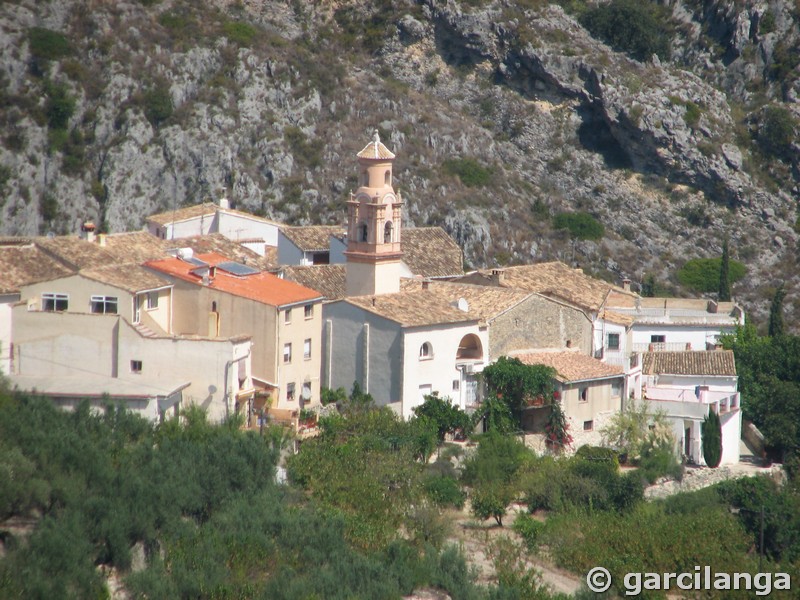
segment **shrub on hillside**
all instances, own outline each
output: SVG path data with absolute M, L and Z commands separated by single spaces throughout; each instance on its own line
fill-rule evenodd
M 714 293 L 719 291 L 720 286 L 721 258 L 702 258 L 688 260 L 677 272 L 677 277 L 680 283 L 697 292 L 704 293 Z M 746 268 L 744 264 L 731 258 L 729 262 L 729 282 L 732 284 L 744 277 L 746 273 Z
M 667 12 L 654 3 L 631 0 L 613 0 L 606 4 L 600 4 L 585 11 L 580 18 L 581 24 L 594 36 L 601 39 L 618 51 L 625 52 L 640 61 L 649 60 L 654 53 L 662 60 L 670 59 L 670 46 L 668 32 L 664 25 L 667 20 Z
M 68 40 L 63 34 L 48 29 L 35 27 L 28 30 L 28 36 L 29 50 L 34 58 L 42 60 L 56 60 L 70 54 L 70 46 Z
M 604 226 L 590 214 L 585 212 L 563 212 L 556 215 L 553 220 L 553 225 L 556 230 L 568 230 L 572 238 L 580 240 L 591 240 L 595 241 L 601 239 L 604 234 Z
M 457 176 L 462 183 L 468 187 L 482 187 L 486 185 L 490 182 L 492 175 L 491 169 L 483 166 L 472 158 L 447 159 L 443 165 L 445 172 Z
M 763 119 L 758 132 L 758 143 L 767 154 L 780 158 L 787 158 L 790 153 L 792 144 L 795 138 L 795 130 L 797 123 L 791 113 L 785 108 L 776 106 L 770 106 L 765 110 Z

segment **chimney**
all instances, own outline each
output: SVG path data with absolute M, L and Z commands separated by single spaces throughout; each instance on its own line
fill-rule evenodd
M 572 346 L 572 341 L 571 339 L 567 339 L 566 342 L 566 348 L 571 348 Z
M 376 300 L 374 296 L 371 300 L 373 308 L 374 307 L 376 306 Z
M 426 279 L 422 281 L 421 286 L 422 286 L 422 290 L 428 290 L 430 281 Z
M 98 240 L 99 246 L 104 247 L 106 246 L 106 233 L 102 233 L 98 235 Z
M 221 191 L 220 192 L 221 196 L 219 200 L 219 205 L 221 209 L 228 209 L 230 208 L 230 204 L 228 199 L 225 194 L 226 191 L 224 187 L 219 190 Z
M 499 285 L 503 285 L 505 281 L 505 269 L 501 268 L 494 268 L 491 272 L 491 279 L 494 284 Z
M 692 351 L 692 347 L 691 342 L 687 342 L 686 345 L 685 350 L 688 351 Z
M 707 304 L 707 312 L 714 314 L 718 313 L 718 309 L 719 307 L 717 302 L 713 300 L 709 300 Z
M 631 281 L 628 277 L 622 279 L 622 286 L 625 291 L 630 292 L 631 290 Z
M 81 239 L 94 243 L 95 239 L 95 235 L 96 227 L 94 223 L 90 221 L 82 223 L 81 230 Z

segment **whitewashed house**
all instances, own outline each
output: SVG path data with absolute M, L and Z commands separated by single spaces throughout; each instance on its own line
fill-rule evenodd
M 739 447 L 742 422 L 740 396 L 733 352 L 726 350 L 710 351 L 650 352 L 643 354 L 643 393 L 652 411 L 663 410 L 672 425 L 678 446 L 677 451 L 695 464 L 703 464 L 701 425 L 711 410 L 719 415 L 722 427 L 722 464 L 737 464 L 740 458 Z

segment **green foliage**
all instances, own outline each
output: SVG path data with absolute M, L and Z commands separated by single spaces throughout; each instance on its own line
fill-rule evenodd
M 144 112 L 146 117 L 154 127 L 158 127 L 172 115 L 174 109 L 171 96 L 165 83 L 160 83 L 143 94 L 142 101 Z
M 52 129 L 66 129 L 75 109 L 75 100 L 69 95 L 67 87 L 63 84 L 57 84 L 47 81 L 44 87 L 47 98 L 45 106 L 45 110 L 48 126 Z
M 694 129 L 698 126 L 702 113 L 701 107 L 693 102 L 689 101 L 685 103 L 686 109 L 684 115 L 684 119 L 686 123 L 690 128 Z
M 763 151 L 769 155 L 784 159 L 789 158 L 791 151 L 791 145 L 795 138 L 795 129 L 797 124 L 793 116 L 787 109 L 777 106 L 770 106 L 765 110 L 764 115 L 758 134 L 758 142 Z
M 719 285 L 718 300 L 721 302 L 727 302 L 731 300 L 730 264 L 728 237 L 725 237 L 723 244 L 723 251 L 721 259 L 719 281 Z
M 677 272 L 677 277 L 680 283 L 697 292 L 706 293 L 718 292 L 720 288 L 721 258 L 702 258 L 688 260 Z M 731 285 L 743 278 L 747 271 L 743 263 L 731 259 L 729 263 L 729 281 Z
M 601 39 L 617 50 L 627 53 L 637 60 L 646 61 L 654 54 L 664 61 L 670 58 L 669 32 L 664 25 L 668 20 L 666 11 L 652 3 L 644 3 L 633 0 L 613 0 L 607 4 L 601 4 L 586 10 L 580 17 L 580 22 L 592 35 Z
M 642 284 L 641 295 L 644 297 L 665 297 L 670 296 L 669 289 L 665 286 L 657 281 L 655 277 L 651 272 L 645 275 Z
M 324 407 L 330 404 L 337 404 L 347 402 L 347 394 L 345 389 L 341 387 L 334 390 L 326 387 L 321 387 L 321 402 Z
M 558 230 L 562 229 L 569 231 L 571 238 L 579 240 L 591 240 L 595 241 L 601 239 L 604 234 L 604 226 L 590 214 L 585 212 L 563 212 L 555 215 L 553 222 L 554 228 Z
M 665 446 L 671 448 L 673 441 L 670 426 L 663 411 L 652 412 L 646 398 L 639 401 L 633 400 L 627 401 L 623 411 L 613 414 L 608 423 L 601 431 L 604 442 L 616 449 L 620 454 L 624 454 L 628 460 L 639 460 L 648 449 Z
M 476 160 L 472 158 L 461 158 L 457 159 L 448 159 L 443 164 L 443 168 L 445 172 L 451 175 L 457 176 L 462 183 L 468 187 L 484 187 L 490 183 L 492 176 L 492 169 L 483 166 Z
M 466 497 L 458 482 L 454 477 L 439 475 L 428 475 L 423 482 L 423 488 L 427 496 L 437 505 L 441 507 L 446 507 L 451 506 L 458 509 L 463 508 Z
M 292 152 L 293 157 L 301 166 L 311 169 L 318 167 L 322 160 L 321 147 L 319 143 L 313 140 L 309 140 L 305 134 L 299 127 L 293 126 L 288 126 L 283 130 L 284 137 L 288 144 Z
M 776 290 L 771 303 L 770 308 L 768 327 L 768 336 L 773 337 L 784 335 L 785 331 L 783 315 L 783 302 L 786 295 L 786 291 L 783 283 L 781 283 Z
M 505 516 L 507 507 L 513 499 L 514 495 L 509 485 L 497 485 L 482 483 L 474 488 L 471 495 L 471 510 L 473 515 L 478 519 L 485 520 L 489 518 L 493 518 L 498 526 L 502 526 L 503 517 Z
M 43 221 L 47 223 L 51 223 L 57 219 L 60 213 L 58 201 L 55 196 L 50 192 L 45 192 L 40 196 L 39 209 L 39 213 Z
M 28 30 L 28 37 L 29 49 L 33 57 L 40 60 L 56 60 L 69 55 L 71 51 L 67 38 L 62 34 L 48 29 L 35 27 Z
M 540 538 L 544 529 L 544 524 L 528 515 L 524 514 L 519 514 L 512 525 L 512 529 L 521 536 L 527 547 L 532 550 L 536 548 Z
M 228 21 L 223 26 L 223 31 L 226 37 L 231 41 L 241 46 L 250 46 L 259 34 L 259 30 L 255 27 L 247 23 L 242 22 Z
M 648 445 L 643 449 L 641 457 L 639 461 L 639 468 L 641 477 L 651 484 L 655 483 L 659 478 L 666 477 L 681 481 L 683 476 L 683 467 L 677 460 L 672 443 L 665 443 Z
M 470 416 L 453 404 L 449 398 L 441 398 L 436 394 L 425 396 L 422 404 L 412 410 L 417 417 L 427 419 L 436 427 L 439 442 L 443 442 L 446 434 L 468 433 L 472 423 Z
M 561 453 L 571 446 L 573 439 L 568 431 L 569 427 L 560 402 L 556 401 L 551 404 L 550 411 L 545 428 L 546 437 L 545 441 L 549 449 L 556 453 Z
M 484 399 L 479 409 L 474 415 L 479 421 L 482 420 L 487 432 L 506 433 L 512 433 L 519 430 L 519 423 L 512 413 L 507 402 L 501 396 L 494 394 L 489 394 Z
M 800 449 L 800 404 L 796 400 L 800 394 L 800 337 L 792 335 L 782 335 L 771 337 L 759 337 L 753 325 L 749 324 L 737 330 L 736 335 L 723 338 L 723 346 L 734 351 L 743 407 L 744 417 L 752 421 L 764 435 L 769 452 L 782 462 Z
M 758 24 L 759 33 L 764 34 L 768 34 L 774 32 L 776 29 L 776 21 L 775 16 L 773 12 L 769 10 L 764 12 Z
M 718 467 L 722 456 L 722 440 L 721 423 L 719 417 L 716 412 L 710 411 L 708 415 L 704 418 L 701 431 L 702 439 L 702 447 L 704 459 L 707 465 L 712 468 Z
M 525 365 L 519 359 L 502 356 L 494 363 L 485 368 L 481 375 L 486 383 L 490 396 L 494 396 L 505 402 L 518 420 L 521 409 L 531 404 L 536 399 L 540 399 L 544 403 L 552 402 L 555 392 L 554 378 L 556 374 L 555 369 L 542 365 Z

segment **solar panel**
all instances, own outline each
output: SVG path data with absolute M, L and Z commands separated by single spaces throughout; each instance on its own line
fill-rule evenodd
M 208 266 L 208 263 L 205 262 L 199 259 L 192 257 L 190 258 L 183 259 L 187 262 L 194 265 L 199 267 Z
M 221 269 L 229 273 L 240 276 L 244 276 L 259 273 L 259 270 L 243 264 L 231 261 L 226 262 L 222 262 L 217 265 L 217 268 Z

